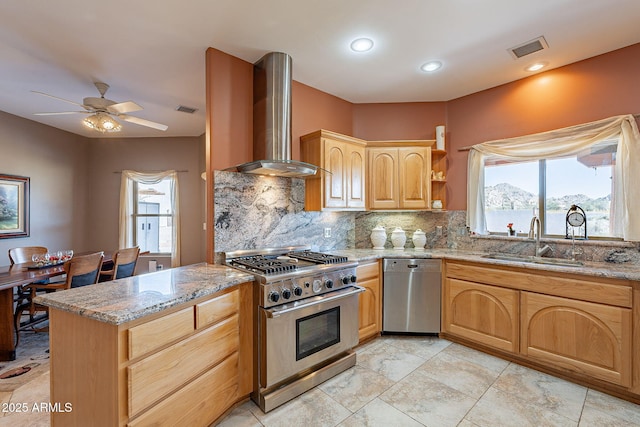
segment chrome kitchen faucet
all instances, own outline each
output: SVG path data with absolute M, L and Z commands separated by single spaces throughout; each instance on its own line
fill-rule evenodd
M 529 239 L 533 239 L 535 234 L 536 245 L 535 246 L 535 256 L 540 257 L 544 256 L 547 252 L 554 251 L 549 245 L 545 245 L 544 247 L 540 248 L 540 242 L 541 224 L 539 219 L 537 216 L 533 216 L 530 224 L 530 228 L 528 236 Z

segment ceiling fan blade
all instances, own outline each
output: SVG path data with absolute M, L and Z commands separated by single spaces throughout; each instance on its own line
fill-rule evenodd
M 119 118 L 128 122 L 148 127 L 163 131 L 167 130 L 169 126 L 144 119 L 136 117 L 123 114 L 118 115 Z
M 48 94 L 43 92 L 37 91 L 32 90 L 31 92 L 39 94 L 45 96 L 63 101 L 69 103 L 85 108 L 87 108 L 82 104 L 72 101 L 62 98 Z
M 113 104 L 106 107 L 109 112 L 114 113 L 121 114 L 136 111 L 144 109 L 139 105 L 132 101 L 124 102 Z
M 88 111 L 68 111 L 64 112 L 48 112 L 38 113 L 34 113 L 34 115 L 44 116 L 49 115 L 58 115 L 77 114 L 89 114 L 92 112 Z

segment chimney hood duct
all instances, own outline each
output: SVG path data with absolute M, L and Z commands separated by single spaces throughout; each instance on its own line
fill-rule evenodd
M 265 175 L 304 178 L 314 176 L 318 173 L 318 167 L 312 164 L 291 160 L 291 96 L 292 62 L 290 55 L 279 52 L 272 52 L 267 54 L 254 64 L 254 79 L 253 88 L 254 98 L 253 121 L 253 158 L 258 160 L 236 166 L 237 172 Z

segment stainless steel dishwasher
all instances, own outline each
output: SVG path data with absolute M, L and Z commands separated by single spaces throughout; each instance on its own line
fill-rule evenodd
M 440 333 L 441 297 L 441 259 L 384 259 L 383 268 L 383 332 L 417 333 Z

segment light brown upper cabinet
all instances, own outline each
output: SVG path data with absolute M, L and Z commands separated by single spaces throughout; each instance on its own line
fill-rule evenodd
M 301 160 L 318 166 L 331 173 L 319 172 L 318 176 L 306 179 L 305 209 L 309 211 L 330 210 L 346 210 L 361 211 L 365 210 L 365 197 L 366 193 L 365 180 L 366 162 L 365 151 L 366 141 L 324 130 L 320 130 L 301 137 Z
M 380 141 L 367 143 L 368 173 L 368 208 L 372 210 L 417 209 L 430 209 L 431 171 L 431 147 L 434 141 Z

